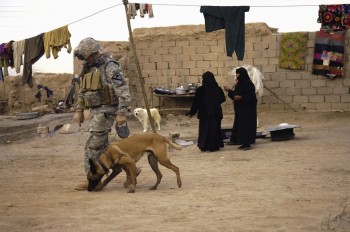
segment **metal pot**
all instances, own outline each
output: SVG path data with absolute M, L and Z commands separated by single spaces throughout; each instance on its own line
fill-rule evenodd
M 176 88 L 175 92 L 176 90 L 176 94 L 181 95 L 183 95 L 187 93 L 187 89 L 186 91 L 183 87 L 180 87 Z

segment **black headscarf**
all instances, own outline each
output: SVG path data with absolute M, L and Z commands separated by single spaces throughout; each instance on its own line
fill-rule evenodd
M 246 88 L 248 88 L 248 86 L 253 84 L 254 85 L 251 80 L 246 69 L 242 67 L 241 67 L 237 69 L 236 70 L 236 74 L 240 74 L 237 78 L 238 82 L 235 88 L 235 95 L 242 95 L 245 90 L 246 92 Z

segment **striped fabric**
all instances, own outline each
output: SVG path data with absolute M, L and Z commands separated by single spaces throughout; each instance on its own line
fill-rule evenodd
M 283 33 L 281 38 L 281 42 L 279 60 L 279 67 L 281 68 L 295 70 L 305 70 L 306 57 L 307 51 L 307 39 L 308 33 L 306 32 L 296 32 L 292 33 Z
M 343 77 L 344 52 L 344 47 L 345 35 L 344 37 L 345 31 L 330 33 L 322 31 L 318 31 L 316 34 L 316 40 L 314 54 L 313 65 L 313 69 L 312 73 L 318 75 L 323 75 L 329 78 Z

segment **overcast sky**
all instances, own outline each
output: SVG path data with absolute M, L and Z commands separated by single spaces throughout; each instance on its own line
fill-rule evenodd
M 44 32 L 50 31 L 67 24 L 72 35 L 71 40 L 73 48 L 85 37 L 92 37 L 98 40 L 111 41 L 128 41 L 128 31 L 124 7 L 121 0 L 24 0 L 0 0 L 0 43 L 6 43 L 12 40 L 20 40 L 32 37 Z M 234 6 L 247 5 L 251 6 L 250 11 L 245 14 L 246 23 L 259 22 L 265 22 L 271 27 L 278 28 L 279 32 L 314 31 L 318 31 L 321 25 L 317 21 L 319 4 L 340 4 L 345 2 L 335 0 L 331 1 L 327 0 L 320 1 L 316 0 L 268 0 L 262 1 L 242 0 L 150 0 L 138 2 L 153 3 L 154 18 L 148 18 L 148 14 L 143 18 L 138 17 L 130 21 L 133 28 L 171 26 L 180 25 L 191 25 L 204 24 L 203 14 L 199 11 L 201 5 Z M 44 56 L 32 66 L 35 72 L 73 73 L 73 54 L 68 54 L 64 48 L 56 60 L 52 58 L 48 59 Z

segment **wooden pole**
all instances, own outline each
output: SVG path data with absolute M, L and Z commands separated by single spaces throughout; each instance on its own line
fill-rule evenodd
M 133 54 L 134 56 L 137 69 L 138 76 L 142 89 L 145 105 L 152 130 L 155 133 L 157 133 L 154 125 L 154 121 L 152 117 L 151 116 L 148 100 L 144 84 L 146 83 L 142 77 L 142 75 L 140 66 L 136 52 L 136 48 L 135 45 L 131 28 L 130 20 L 130 16 L 128 13 L 127 7 L 128 3 L 128 0 L 123 0 L 123 4 L 124 4 L 127 21 L 128 28 L 129 34 L 129 38 L 132 49 Z

